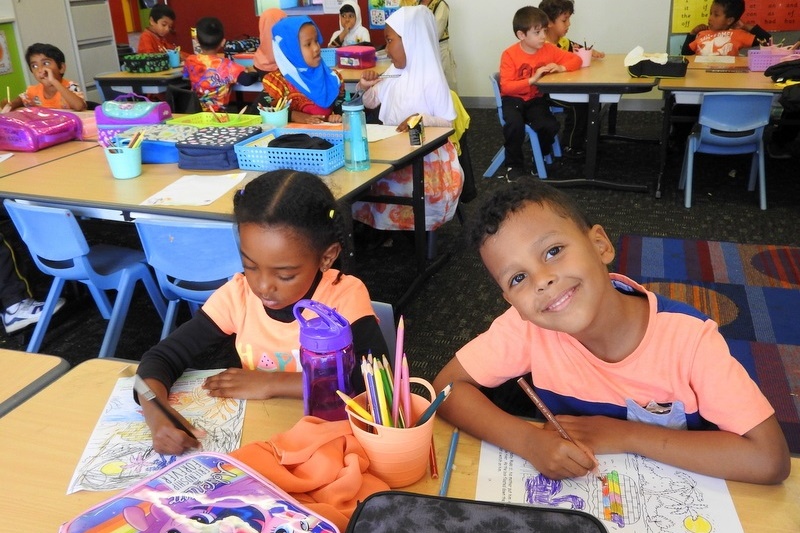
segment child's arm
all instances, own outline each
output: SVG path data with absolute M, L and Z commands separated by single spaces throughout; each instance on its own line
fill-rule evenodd
M 553 428 L 541 429 L 522 419 L 505 412 L 492 403 L 479 389 L 478 383 L 473 380 L 457 359 L 453 358 L 442 370 L 435 379 L 433 385 L 435 390 L 442 390 L 448 383 L 453 383 L 452 391 L 447 401 L 441 404 L 438 413 L 449 422 L 478 438 L 499 446 L 528 460 L 541 472 L 552 479 L 583 476 L 596 467 L 596 460 L 589 449 L 565 440 Z
M 782 482 L 790 473 L 790 458 L 785 439 L 774 415 L 741 436 L 722 430 L 694 431 L 671 429 L 653 425 L 598 416 L 588 417 L 558 416 L 558 420 L 572 437 L 583 442 L 597 453 L 636 453 L 661 462 L 703 474 L 726 479 L 753 483 L 772 484 Z
M 168 399 L 169 391 L 165 385 L 156 379 L 145 379 L 146 382 L 152 391 L 164 406 L 179 420 L 194 433 L 197 438 L 192 438 L 183 431 L 175 426 L 153 401 L 146 401 L 142 398 L 139 399 L 145 421 L 151 431 L 154 451 L 167 455 L 177 455 L 201 447 L 198 438 L 205 437 L 205 431 L 196 428 L 171 406 Z
M 216 397 L 246 399 L 267 399 L 275 397 L 296 398 L 302 398 L 302 372 L 265 372 L 257 370 L 250 370 L 239 368 L 228 368 L 222 372 L 206 379 L 202 387 L 208 391 L 210 396 Z
M 701 24 L 692 29 L 687 35 L 681 49 L 681 55 L 694 55 L 695 51 L 690 46 L 692 42 L 696 39 L 697 35 L 700 31 L 704 31 L 708 29 L 708 26 L 704 24 Z
M 86 101 L 79 95 L 63 85 L 60 80 L 56 79 L 51 69 L 45 67 L 45 77 L 42 83 L 55 89 L 60 94 L 62 99 L 69 107 L 72 111 L 82 111 L 86 109 Z
M 751 46 L 756 46 L 760 44 L 769 44 L 771 40 L 771 34 L 763 29 L 758 25 L 745 23 L 739 20 L 734 27 L 742 29 L 750 33 L 754 36 Z
M 6 113 L 10 111 L 24 106 L 24 103 L 21 97 L 17 96 L 17 97 L 13 98 L 9 101 L 5 99 L 3 100 L 1 106 L 0 104 L 0 109 L 2 109 L 2 113 Z

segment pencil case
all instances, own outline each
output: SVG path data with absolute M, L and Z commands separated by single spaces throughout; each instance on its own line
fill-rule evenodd
M 32 152 L 57 144 L 81 138 L 83 129 L 82 122 L 78 116 L 70 112 L 53 109 L 37 107 L 25 107 L 0 115 L 0 150 Z
M 98 131 L 98 140 L 103 144 L 107 145 L 111 143 L 116 135 L 134 126 L 144 125 L 159 124 L 172 117 L 171 110 L 166 102 L 152 102 L 147 97 L 133 93 L 129 93 L 103 103 L 95 108 L 94 112 Z
M 549 507 L 540 507 L 432 496 L 400 491 L 385 491 L 372 494 L 357 506 L 344 533 L 394 533 L 400 531 L 427 532 L 470 533 L 478 531 L 490 531 L 494 533 L 528 532 L 533 533 L 606 533 L 607 529 L 599 519 L 590 514 L 578 510 Z
M 335 50 L 336 60 L 336 65 L 342 68 L 365 69 L 374 67 L 376 63 L 376 53 L 375 48 L 368 46 L 353 45 L 338 48 Z
M 669 56 L 665 64 L 660 64 L 650 60 L 646 59 L 628 67 L 628 71 L 631 77 L 660 78 L 672 78 L 685 77 L 688 66 L 688 60 L 682 56 Z
M 238 161 L 234 145 L 263 132 L 260 126 L 249 126 L 247 127 L 215 127 L 195 128 L 194 134 L 176 144 L 178 152 L 178 166 L 183 169 L 206 170 L 227 170 L 239 168 Z
M 121 62 L 121 66 L 123 70 L 133 73 L 152 73 L 165 71 L 170 69 L 169 62 L 169 57 L 167 53 L 139 53 L 135 54 L 124 55 Z
M 178 163 L 179 157 L 177 143 L 186 140 L 197 132 L 197 128 L 189 125 L 155 124 L 156 125 L 135 126 L 117 135 L 118 139 L 132 138 L 137 132 L 141 132 L 143 136 L 141 147 L 142 164 L 153 164 Z
M 91 508 L 61 526 L 60 533 L 83 533 L 105 531 L 137 531 L 141 532 L 170 531 L 239 531 L 339 533 L 337 528 L 323 517 L 313 512 L 277 486 L 245 465 L 226 455 L 206 452 L 183 457 L 143 481 Z

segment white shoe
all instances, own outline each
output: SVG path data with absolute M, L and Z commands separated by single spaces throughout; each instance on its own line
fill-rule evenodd
M 3 314 L 3 323 L 6 333 L 11 334 L 32 324 L 38 322 L 45 303 L 30 298 L 26 298 L 20 302 L 8 307 Z M 65 303 L 65 298 L 59 298 L 55 306 L 54 313 L 58 311 Z

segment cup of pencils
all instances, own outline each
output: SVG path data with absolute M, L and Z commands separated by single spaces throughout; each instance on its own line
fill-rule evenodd
M 591 66 L 592 55 L 592 51 L 591 47 L 580 47 L 575 50 L 575 52 L 580 58 L 582 62 L 582 68 Z
M 289 120 L 289 107 L 290 101 L 283 97 L 281 97 L 274 106 L 270 107 L 258 104 L 259 113 L 261 117 L 262 124 L 268 125 L 274 128 L 278 128 L 286 126 Z
M 180 52 L 180 46 L 175 49 L 168 49 L 164 51 L 168 54 L 169 68 L 175 68 L 179 67 L 181 63 Z
M 363 448 L 370 461 L 369 471 L 393 488 L 403 487 L 412 484 L 423 477 L 427 469 L 433 433 L 435 413 L 431 411 L 424 415 L 432 405 L 432 401 L 410 392 L 406 408 L 411 412 L 400 410 L 397 425 L 393 421 L 392 414 L 391 389 L 384 380 L 384 386 L 369 386 L 367 391 L 346 402 L 345 410 L 354 435 Z M 432 399 L 437 397 L 431 384 L 420 378 L 410 378 L 410 383 L 417 383 L 429 391 Z M 376 381 L 383 378 L 375 376 Z
M 142 163 L 141 146 L 140 146 L 143 139 L 141 132 L 137 132 L 131 139 L 121 139 L 118 137 L 109 145 L 104 147 L 104 151 L 113 177 L 117 179 L 129 179 L 134 178 L 140 175 L 142 171 L 141 167 Z

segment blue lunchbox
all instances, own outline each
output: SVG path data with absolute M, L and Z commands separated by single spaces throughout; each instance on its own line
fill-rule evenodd
M 179 159 L 177 144 L 197 133 L 197 127 L 188 125 L 164 124 L 156 124 L 158 125 L 139 126 L 128 129 L 118 134 L 116 138 L 131 138 L 138 132 L 142 132 L 144 138 L 141 144 L 142 163 L 149 164 L 158 164 L 177 163 Z

